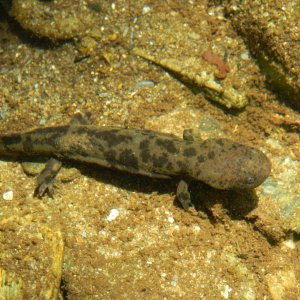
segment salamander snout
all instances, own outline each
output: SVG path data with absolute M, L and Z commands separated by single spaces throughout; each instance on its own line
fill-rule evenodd
M 207 159 L 202 160 L 195 178 L 204 182 L 217 189 L 230 190 L 252 189 L 260 185 L 269 176 L 271 169 L 271 164 L 266 155 L 259 150 L 232 141 L 227 139 L 212 139 L 204 142 L 202 146 L 209 150 L 209 154 L 207 155 Z
M 235 189 L 251 189 L 256 187 L 263 183 L 270 173 L 271 169 L 271 164 L 268 158 L 260 151 L 253 148 L 244 147 L 244 153 L 242 158 L 238 158 L 235 162 L 235 169 L 238 174 L 237 179 L 235 182 Z

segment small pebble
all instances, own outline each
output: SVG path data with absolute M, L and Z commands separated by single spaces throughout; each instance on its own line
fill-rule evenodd
M 168 217 L 167 219 L 169 223 L 174 223 L 174 218 L 172 217 Z
M 232 288 L 227 285 L 226 286 L 225 284 L 224 289 L 225 290 L 221 291 L 221 295 L 224 297 L 222 298 L 229 299 L 230 292 L 232 291 Z
M 296 245 L 296 243 L 292 240 L 287 240 L 283 242 L 283 245 L 288 248 L 291 249 L 295 249 Z
M 63 182 L 70 182 L 74 180 L 79 177 L 80 177 L 81 173 L 80 172 L 77 168 L 63 168 L 58 175 L 57 178 Z
M 145 5 L 142 9 L 142 14 L 144 15 L 150 12 L 151 11 L 151 7 L 146 5 L 146 7 Z
M 200 231 L 201 230 L 200 226 L 196 225 L 195 227 L 194 225 L 194 230 L 196 231 Z
M 4 111 L 1 107 L 0 114 L 0 120 L 4 120 L 6 116 L 6 111 Z
M 249 54 L 245 52 L 246 53 L 242 53 L 241 56 L 241 58 L 244 60 L 249 60 L 250 59 Z
M 45 125 L 46 124 L 46 120 L 43 118 L 42 117 L 39 121 L 39 125 Z
M 21 165 L 23 169 L 23 170 L 27 175 L 34 176 L 38 175 L 44 168 L 45 167 L 45 163 L 35 162 L 22 162 Z
M 220 127 L 220 125 L 218 121 L 213 118 L 209 116 L 202 118 L 199 123 L 199 128 L 201 131 L 208 132 L 212 132 L 218 130 Z
M 147 87 L 151 87 L 155 86 L 155 83 L 153 81 L 147 80 L 142 80 L 135 84 L 134 89 L 139 89 Z
M 107 222 L 108 220 L 109 222 L 115 220 L 119 215 L 119 211 L 116 209 L 112 209 L 109 214 L 107 218 Z
M 4 192 L 2 196 L 4 200 L 8 200 L 9 201 L 13 200 L 13 191 L 6 191 L 8 192 Z

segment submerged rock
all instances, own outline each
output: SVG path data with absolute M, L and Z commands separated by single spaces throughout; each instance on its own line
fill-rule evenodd
M 81 2 L 67 1 L 61 1 L 55 2 L 31 0 L 13 0 L 10 6 L 6 0 L 1 0 L 2 4 L 13 18 L 20 24 L 22 28 L 31 32 L 35 36 L 39 38 L 45 38 L 54 42 L 61 40 L 65 40 L 83 36 L 91 28 L 95 22 L 94 12 Z
M 232 0 L 227 7 L 227 11 L 234 27 L 247 43 L 252 54 L 256 58 L 261 70 L 265 75 L 271 89 L 281 96 L 283 100 L 288 102 L 299 109 L 300 107 L 300 60 L 299 56 L 300 50 L 300 33 L 299 29 L 300 7 L 299 2 L 295 1 L 286 1 L 250 0 L 242 1 Z

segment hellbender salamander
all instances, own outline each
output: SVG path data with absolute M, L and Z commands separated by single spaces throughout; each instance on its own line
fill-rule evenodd
M 28 156 L 45 156 L 96 164 L 100 166 L 156 178 L 166 178 L 177 177 L 181 179 L 198 180 L 218 189 L 251 189 L 257 187 L 268 177 L 271 167 L 269 159 L 259 150 L 239 144 L 228 139 L 219 138 L 202 141 L 197 141 L 190 139 L 182 139 L 170 134 L 164 134 L 146 130 L 108 127 L 99 127 L 91 125 L 68 125 L 64 126 L 40 128 L 29 132 L 0 136 L 0 155 L 13 155 L 20 154 Z

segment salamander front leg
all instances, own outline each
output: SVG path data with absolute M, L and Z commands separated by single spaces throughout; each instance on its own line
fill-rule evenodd
M 51 158 L 47 163 L 45 167 L 39 175 L 38 174 L 37 181 L 37 186 L 35 190 L 35 195 L 38 195 L 38 197 L 42 197 L 45 193 L 47 193 L 52 197 L 54 192 L 53 183 L 54 185 L 54 180 L 60 169 L 62 165 L 63 164 L 59 161 L 53 158 Z
M 176 196 L 178 200 L 181 204 L 185 211 L 186 210 L 187 210 L 192 206 L 190 194 L 188 190 L 188 185 L 185 181 L 181 180 L 178 185 L 177 187 Z
M 203 141 L 203 140 L 199 131 L 197 130 L 189 129 L 185 129 L 183 132 L 183 138 L 184 140 L 193 141 Z

